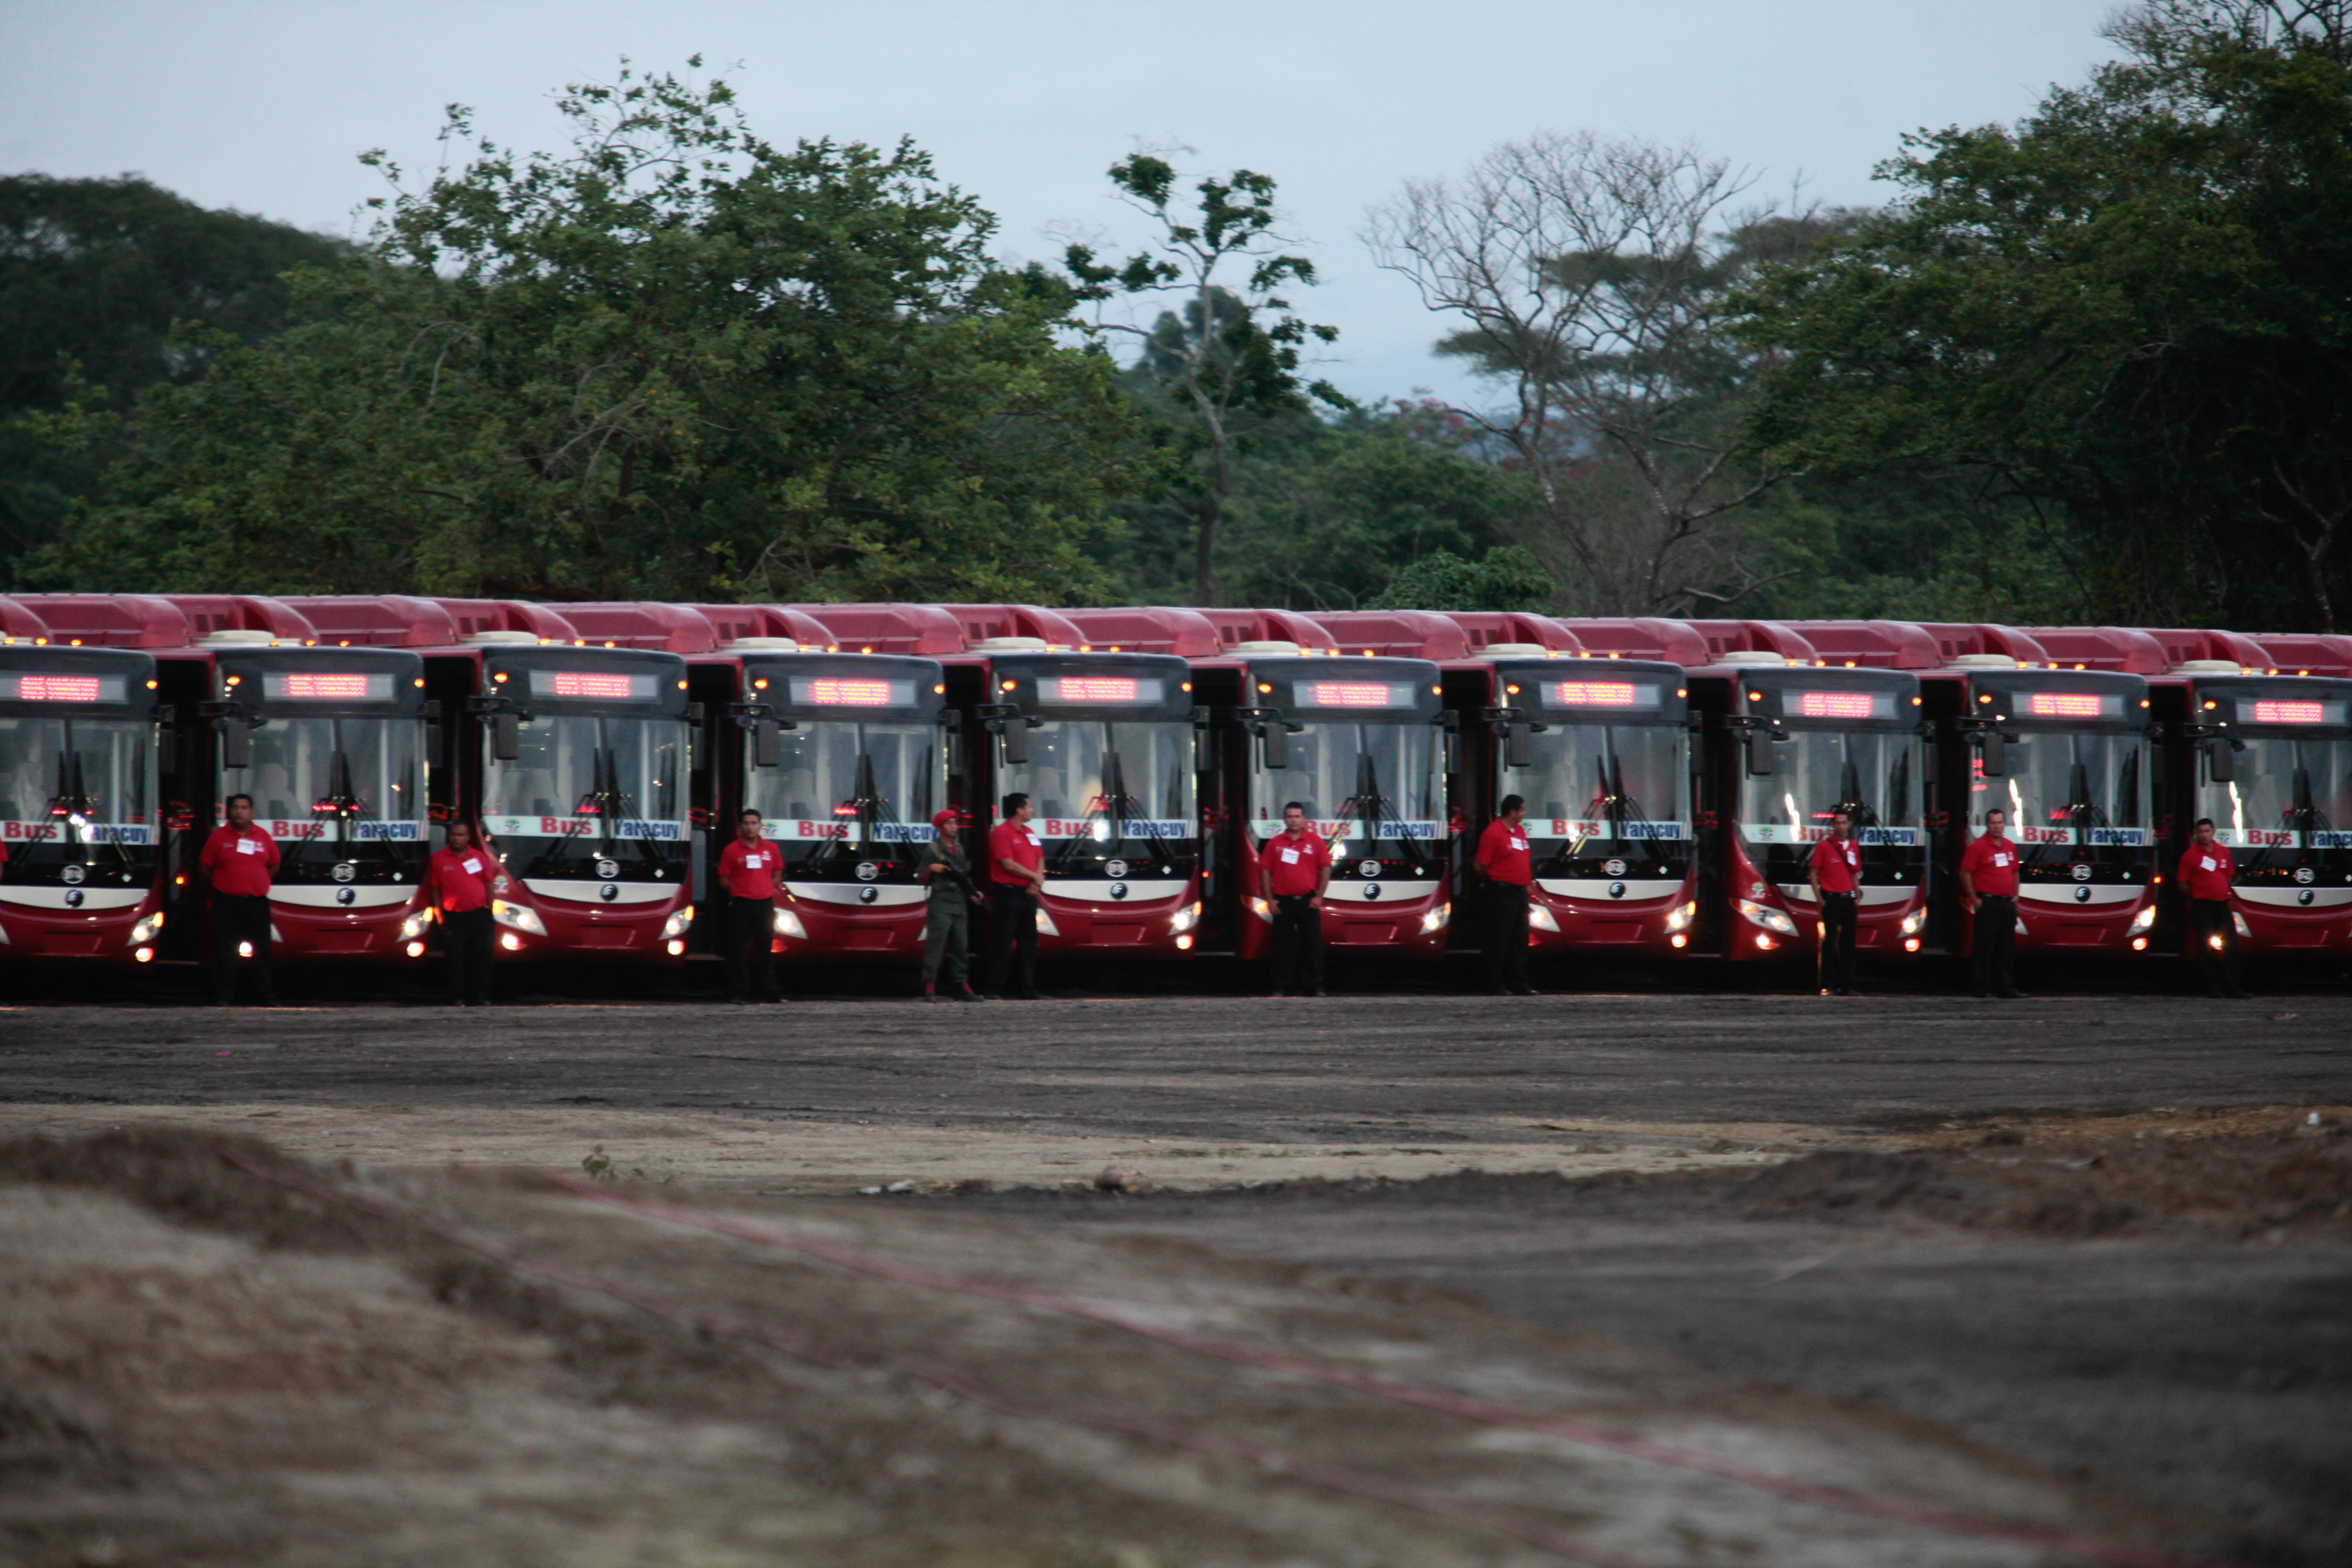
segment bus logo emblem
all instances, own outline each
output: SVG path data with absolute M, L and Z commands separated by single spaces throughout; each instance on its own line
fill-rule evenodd
M 1374 901 L 1378 900 L 1381 893 L 1381 885 L 1377 883 L 1368 883 L 1364 884 L 1363 894 L 1367 901 Z
M 2092 890 L 2086 886 L 2076 887 L 2074 894 L 2077 904 L 2087 904 L 2092 896 Z M 2088 868 L 2077 868 L 2085 870 Z
M 608 903 L 615 901 L 618 896 L 618 890 L 616 885 L 609 883 L 599 888 L 599 895 L 602 900 Z
M 354 889 L 344 887 L 337 890 L 336 900 L 340 905 L 348 906 L 355 903 L 356 895 Z
M 1128 885 L 1123 882 L 1113 883 L 1108 891 L 1109 895 L 1114 901 L 1126 899 L 1129 893 Z
M 85 898 L 84 893 L 79 887 L 68 891 L 65 895 L 65 903 L 68 908 L 78 908 L 81 906 Z

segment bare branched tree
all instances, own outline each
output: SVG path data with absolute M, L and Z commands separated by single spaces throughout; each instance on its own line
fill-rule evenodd
M 1413 280 L 1428 308 L 1466 323 L 1440 343 L 1511 394 L 1500 411 L 1457 410 L 1536 479 L 1543 510 L 1526 524 L 1523 539 L 1565 586 L 1573 610 L 1612 614 L 1658 613 L 1733 600 L 1765 581 L 1723 520 L 1780 477 L 1738 466 L 1734 458 L 1735 399 L 1752 368 L 1719 330 L 1730 287 L 1755 264 L 1813 243 L 1832 218 L 1741 205 L 1756 176 L 1687 148 L 1586 134 L 1546 134 L 1496 147 L 1460 178 L 1416 181 L 1371 215 L 1365 237 L 1380 264 Z

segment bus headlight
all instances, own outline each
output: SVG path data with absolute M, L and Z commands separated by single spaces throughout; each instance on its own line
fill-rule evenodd
M 1274 916 L 1273 907 L 1269 900 L 1260 897 L 1254 897 L 1249 900 L 1251 911 L 1260 918 L 1270 923 Z
M 1792 937 L 1799 935 L 1797 925 L 1787 914 L 1743 898 L 1736 903 L 1738 913 L 1751 922 L 1778 936 Z
M 1422 920 L 1420 928 L 1422 936 L 1432 935 L 1445 928 L 1450 924 L 1451 911 L 1450 904 L 1441 904 L 1425 914 Z
M 2239 938 L 2251 940 L 2252 935 L 2250 926 L 2242 915 L 2233 909 L 2231 915 L 2232 926 L 2235 934 Z
M 2158 911 L 2153 904 L 2140 909 L 2135 915 L 2129 926 L 2130 932 L 2134 934 L 2143 933 L 2150 929 L 2156 921 Z
M 804 941 L 809 939 L 804 926 L 794 913 L 788 909 L 779 908 L 774 912 L 773 927 L 774 934 L 778 936 Z
M 131 930 L 129 939 L 130 945 L 138 946 L 151 942 L 164 924 L 164 914 L 159 911 L 149 915 L 138 921 Z
M 529 907 L 501 900 L 492 900 L 491 908 L 495 923 L 520 932 L 536 936 L 546 936 L 546 928 L 536 912 Z M 509 951 L 520 944 L 509 943 Z
M 693 905 L 688 904 L 671 914 L 666 922 L 661 935 L 664 940 L 682 937 L 692 923 L 694 916 Z
M 1900 924 L 1899 934 L 1906 937 L 1917 936 L 1926 923 L 1927 915 L 1926 909 L 1922 907 L 1915 910 L 1906 915 Z
M 1665 919 L 1664 929 L 1670 933 L 1685 931 L 1695 920 L 1699 906 L 1695 900 L 1686 903 L 1669 913 Z
M 399 940 L 404 943 L 414 942 L 423 938 L 427 924 L 424 914 L 418 913 L 408 915 L 400 928 Z
M 1038 935 L 1045 936 L 1059 936 L 1058 929 L 1046 911 L 1040 907 L 1035 914 L 1035 928 Z
M 1528 915 L 1530 929 L 1556 933 L 1561 929 L 1555 916 L 1548 907 L 1539 904 L 1530 904 Z
M 1191 931 L 1197 925 L 1202 916 L 1203 907 L 1202 902 L 1196 901 L 1187 908 L 1180 911 L 1171 918 L 1170 929 L 1171 935 L 1177 935 Z

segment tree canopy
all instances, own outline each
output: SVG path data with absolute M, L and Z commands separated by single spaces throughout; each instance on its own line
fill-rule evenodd
M 470 154 L 416 188 L 376 154 L 393 186 L 364 253 L 345 265 L 297 270 L 296 294 L 316 317 L 261 344 L 190 332 L 212 363 L 192 384 L 152 387 L 125 418 L 85 397 L 51 434 L 117 448 L 110 498 L 84 511 L 33 570 L 51 581 L 247 590 L 495 591 L 531 596 L 788 597 L 1083 594 L 1098 580 L 1081 546 L 1120 479 L 1134 422 L 1108 355 L 1058 343 L 1073 299 L 1066 285 L 990 260 L 993 218 L 917 150 L 812 141 L 778 149 L 751 132 L 727 84 L 623 71 L 615 83 L 575 85 L 558 99 L 573 134 L 562 152 L 523 154 L 473 138 L 465 111 L 454 110 L 444 137 Z
M 72 499 L 92 483 L 88 465 L 13 426 L 28 411 L 54 411 L 65 402 L 69 362 L 79 365 L 86 396 L 121 405 L 156 382 L 184 383 L 202 374 L 210 361 L 202 342 L 173 337 L 175 323 L 193 323 L 242 342 L 268 337 L 289 325 L 294 301 L 283 274 L 298 265 L 330 265 L 350 248 L 331 239 L 258 217 L 202 207 L 137 177 L 68 180 L 26 173 L 0 179 L 0 580 L 11 559 L 52 538 Z
M 1768 460 L 1834 480 L 1894 469 L 1924 476 L 1976 476 L 2067 535 L 2086 613 L 2145 624 L 2199 622 L 2334 630 L 2352 601 L 2352 562 L 2341 534 L 2352 503 L 2352 36 L 2346 0 L 2159 0 L 2124 11 L 2108 26 L 2126 54 L 2079 88 L 2057 89 L 2022 123 L 1921 134 L 1881 171 L 1904 194 L 1830 252 L 1772 274 L 1748 298 L 1748 339 L 1779 360 L 1751 415 L 1750 437 Z

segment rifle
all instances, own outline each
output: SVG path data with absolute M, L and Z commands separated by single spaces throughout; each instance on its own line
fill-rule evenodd
M 937 862 L 942 874 L 952 878 L 970 898 L 984 902 L 981 893 L 963 870 L 956 866 L 950 859 L 946 858 L 946 851 L 941 851 L 942 858 Z

